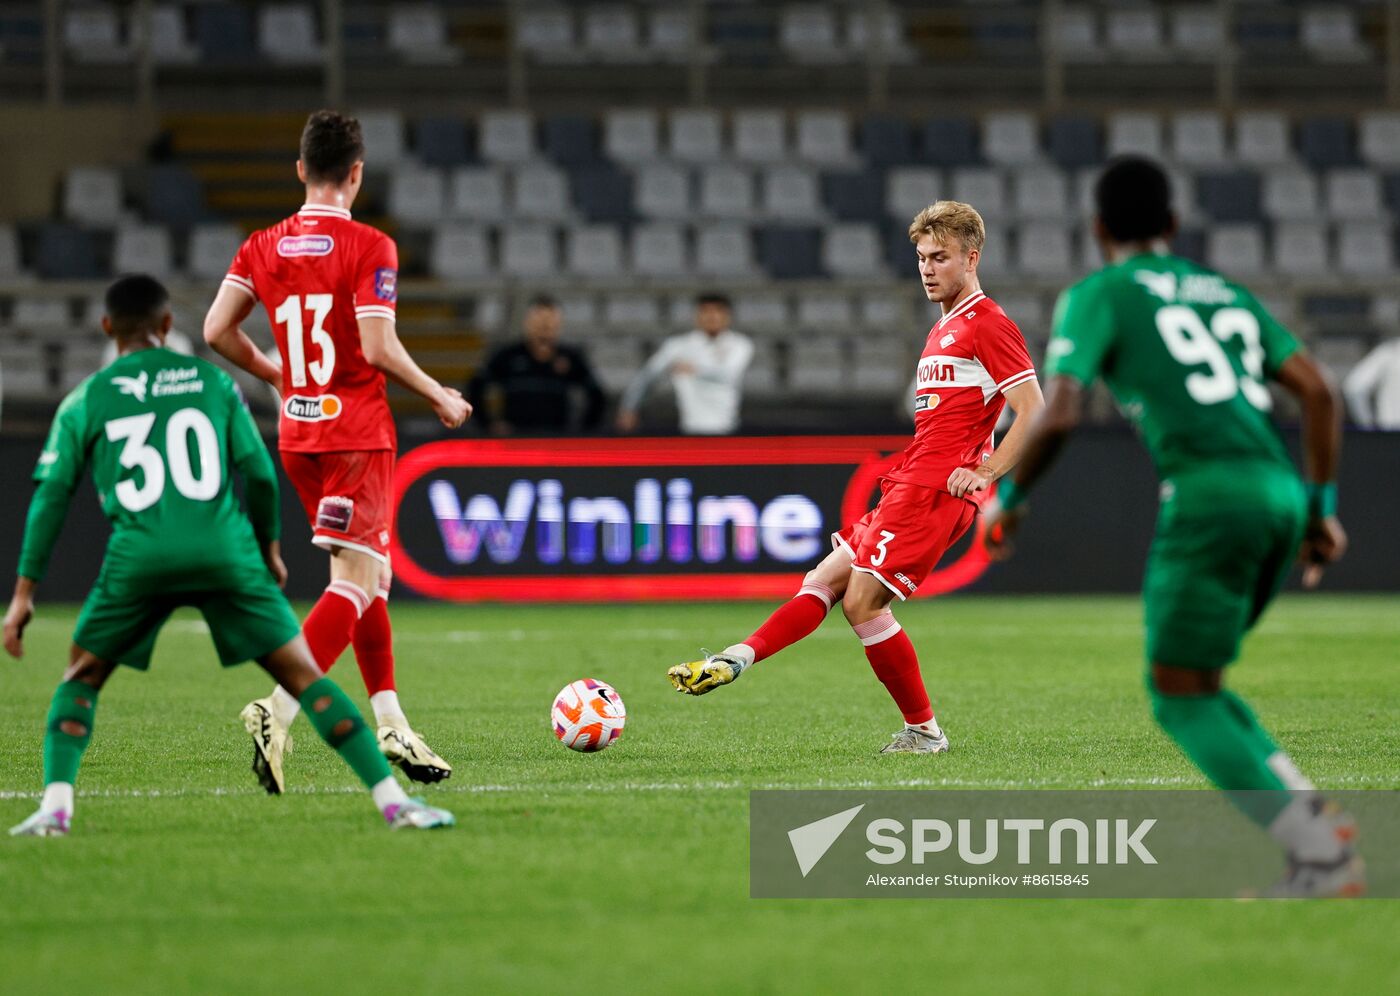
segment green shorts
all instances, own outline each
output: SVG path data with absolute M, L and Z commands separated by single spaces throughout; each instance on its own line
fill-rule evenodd
M 1243 635 L 1253 626 L 1289 574 L 1301 541 L 1306 517 L 1306 498 L 1301 480 L 1290 469 L 1267 464 L 1209 466 L 1177 474 L 1163 481 L 1161 508 L 1144 579 L 1147 663 L 1206 668 L 1222 667 L 1236 659 Z
M 82 609 L 73 638 L 77 645 L 104 660 L 117 662 L 146 671 L 159 631 L 174 610 L 187 605 L 199 609 L 205 618 L 222 665 L 229 666 L 266 655 L 298 636 L 301 626 L 284 595 L 266 572 L 248 571 L 233 582 L 208 590 L 148 586 L 128 580 L 115 582 L 104 574 L 90 593 Z

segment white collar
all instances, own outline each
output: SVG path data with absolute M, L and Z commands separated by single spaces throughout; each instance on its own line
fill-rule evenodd
M 985 293 L 979 290 L 967 298 L 947 314 L 940 318 L 935 327 L 941 327 L 954 318 L 964 313 L 971 307 L 986 297 Z
M 339 206 L 319 204 L 304 204 L 297 213 L 302 215 L 335 217 L 348 220 L 352 217 L 350 210 Z

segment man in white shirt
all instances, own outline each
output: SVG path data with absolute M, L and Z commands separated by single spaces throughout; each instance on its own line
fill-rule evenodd
M 727 297 L 710 292 L 697 298 L 696 330 L 667 339 L 629 385 L 621 399 L 616 428 L 623 433 L 635 432 L 639 425 L 638 409 L 648 390 L 662 375 L 669 375 L 677 398 L 681 432 L 690 435 L 724 435 L 737 431 L 744 374 L 753 356 L 753 343 L 748 337 L 729 328 L 732 308 Z
M 1346 377 L 1343 384 L 1343 392 L 1352 417 L 1357 424 L 1367 428 L 1400 429 L 1400 339 L 1393 339 L 1382 343 L 1362 360 Z

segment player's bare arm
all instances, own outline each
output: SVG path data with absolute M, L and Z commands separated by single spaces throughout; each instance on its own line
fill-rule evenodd
M 397 383 L 427 400 L 442 423 L 448 428 L 457 428 L 471 416 L 472 407 L 456 389 L 446 387 L 422 370 L 409 354 L 398 338 L 394 323 L 386 318 L 368 317 L 358 319 L 362 351 L 367 362 Z
M 23 634 L 34 613 L 34 594 L 37 584 L 33 579 L 19 575 L 16 580 L 14 592 L 3 621 L 3 640 L 6 651 L 16 660 L 23 657 Z
M 1053 464 L 1065 442 L 1081 421 L 1083 409 L 1083 387 L 1076 379 L 1066 376 L 1052 377 L 1045 393 L 1044 403 L 1028 426 L 1011 480 L 1018 491 L 1025 492 Z M 999 503 L 985 512 L 987 549 L 994 559 L 1006 559 L 1012 553 L 1011 538 L 1025 516 L 1025 505 L 1008 511 Z M 1008 434 L 1007 440 L 1021 422 L 1019 410 L 1016 423 Z
M 203 333 L 205 341 L 214 351 L 233 364 L 265 381 L 280 391 L 282 384 L 282 372 L 279 364 L 265 356 L 241 328 L 242 322 L 248 318 L 256 304 L 255 299 L 242 290 L 222 285 L 205 319 Z
M 1302 443 L 1304 474 L 1310 493 L 1308 521 L 1298 559 L 1304 565 L 1303 582 L 1306 588 L 1315 588 L 1320 582 L 1325 565 L 1341 559 L 1347 548 L 1346 534 L 1335 513 L 1334 484 L 1339 460 L 1341 431 L 1341 408 L 1336 390 L 1321 367 L 1307 353 L 1295 352 L 1281 366 L 1276 375 L 1278 382 L 1299 401 L 1302 411 Z
M 1033 379 L 1006 390 L 1005 397 L 1015 416 L 1013 423 L 999 444 L 985 462 L 976 468 L 957 468 L 949 475 L 948 492 L 957 497 L 984 490 L 1014 468 L 1020 460 L 1032 422 L 1046 404 L 1037 381 Z

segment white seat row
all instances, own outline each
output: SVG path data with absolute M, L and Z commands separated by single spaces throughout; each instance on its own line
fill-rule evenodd
M 1378 277 L 1393 272 L 1396 262 L 1394 234 L 1390 226 L 1377 223 L 1351 222 L 1336 226 L 1335 237 L 1330 237 L 1326 226 L 1303 222 L 1276 225 L 1270 241 L 1259 227 L 1250 225 L 1221 225 L 1209 231 L 1206 238 L 1206 264 L 1230 276 L 1244 279 L 1274 273 L 1285 276 L 1322 279 L 1333 273 L 1358 277 Z
M 618 5 L 591 5 L 582 11 L 581 24 L 576 24 L 573 12 L 562 6 L 514 5 L 514 44 L 521 50 L 542 62 L 556 63 L 669 61 L 684 62 L 689 60 L 697 39 L 691 10 L 685 5 L 658 5 L 647 12 L 644 20 L 633 7 Z

